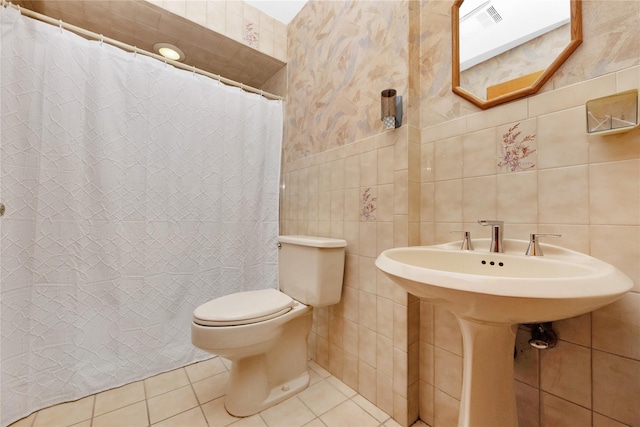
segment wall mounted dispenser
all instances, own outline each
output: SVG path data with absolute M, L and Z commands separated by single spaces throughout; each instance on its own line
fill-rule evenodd
M 587 128 L 587 134 L 593 134 L 606 135 L 616 133 L 625 132 L 639 127 L 639 116 L 638 89 L 631 90 L 604 97 L 591 100 L 586 102 Z
M 400 127 L 402 123 L 402 96 L 396 96 L 396 89 L 386 89 L 381 92 L 381 119 L 383 122 L 385 129 L 392 129 Z

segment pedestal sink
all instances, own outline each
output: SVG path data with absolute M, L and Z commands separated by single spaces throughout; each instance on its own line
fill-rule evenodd
M 458 426 L 473 427 L 496 426 L 506 427 L 518 425 L 513 379 L 513 355 L 517 325 L 521 323 L 543 323 L 584 314 L 613 302 L 632 289 L 632 280 L 609 264 L 581 253 L 551 245 L 541 244 L 545 256 L 525 256 L 528 241 L 504 239 L 504 253 L 489 253 L 489 239 L 474 239 L 475 251 L 460 251 L 460 242 L 431 246 L 396 248 L 383 251 L 376 260 L 376 266 L 409 293 L 450 311 L 457 317 L 462 332 L 464 352 L 463 387 Z

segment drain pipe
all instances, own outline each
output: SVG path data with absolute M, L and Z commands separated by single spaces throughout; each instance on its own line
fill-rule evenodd
M 557 337 L 556 333 L 552 330 L 552 322 L 548 322 L 542 323 L 531 324 L 531 338 L 528 343 L 533 347 L 539 349 L 546 349 L 555 347 L 557 341 Z

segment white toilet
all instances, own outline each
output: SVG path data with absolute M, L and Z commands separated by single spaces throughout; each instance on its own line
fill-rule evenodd
M 312 308 L 334 304 L 340 302 L 343 279 L 346 240 L 306 236 L 279 236 L 279 290 L 269 289 L 236 293 L 212 300 L 195 309 L 192 325 L 192 342 L 196 347 L 231 360 L 232 364 L 225 403 L 228 412 L 236 416 L 249 416 L 272 406 L 305 389 L 309 383 L 307 367 L 307 339 L 312 323 Z

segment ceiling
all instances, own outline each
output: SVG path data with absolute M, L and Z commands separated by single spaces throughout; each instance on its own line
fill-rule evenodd
M 104 0 L 79 1 L 75 0 L 62 1 L 39 0 L 20 0 L 11 2 L 28 9 L 105 36 L 153 53 L 153 45 L 159 42 L 168 43 L 178 46 L 185 54 L 184 63 L 256 88 L 260 87 L 279 70 L 284 67 L 285 63 L 245 45 L 167 11 L 149 2 L 142 0 L 114 1 Z
M 247 3 L 260 10 L 264 13 L 287 25 L 297 14 L 307 2 L 307 0 L 243 0 Z

